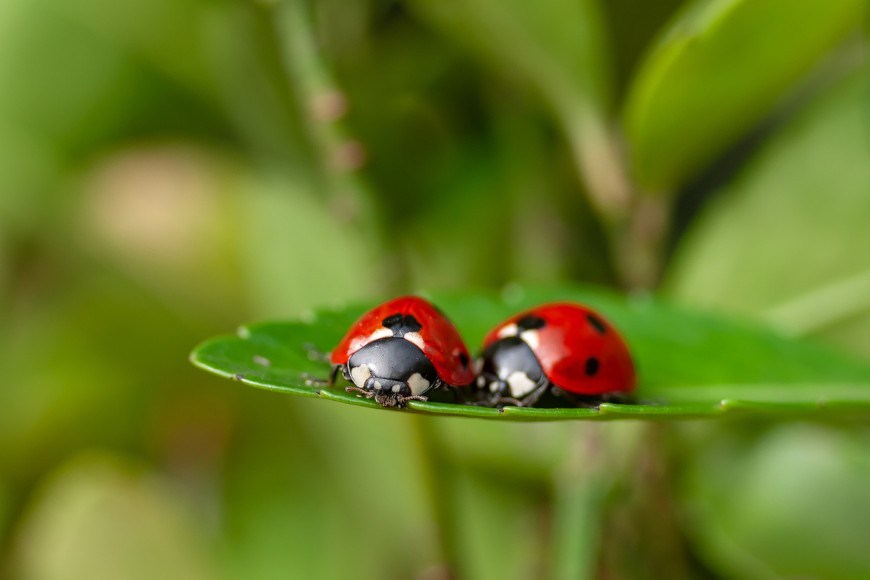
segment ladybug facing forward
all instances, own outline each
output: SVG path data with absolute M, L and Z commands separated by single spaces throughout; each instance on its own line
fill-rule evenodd
M 433 389 L 446 386 L 458 387 L 472 384 L 474 376 L 468 351 L 457 330 L 444 314 L 426 300 L 412 295 L 391 300 L 363 314 L 331 353 L 330 358 L 333 368 L 329 383 L 333 382 L 338 372 L 355 385 L 347 388 L 347 392 L 358 392 L 385 407 L 403 407 L 411 400 L 426 401 L 424 394 Z
M 631 392 L 635 385 L 635 370 L 626 344 L 613 327 L 592 309 L 576 303 L 554 303 L 540 306 L 512 317 L 494 328 L 484 339 L 482 371 L 477 380 L 478 392 L 484 401 L 494 406 L 511 405 L 530 407 L 534 405 L 546 391 L 555 388 L 568 398 L 577 400 L 574 395 L 599 397 L 606 394 Z

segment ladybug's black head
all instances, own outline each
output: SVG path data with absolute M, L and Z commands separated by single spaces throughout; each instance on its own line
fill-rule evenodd
M 419 348 L 408 340 L 396 337 L 387 337 L 372 342 L 357 350 L 348 360 L 347 364 L 349 377 L 359 390 L 383 406 L 403 406 L 408 399 L 419 397 L 435 386 L 438 381 L 438 374 L 431 362 Z
M 541 366 L 531 347 L 523 340 L 517 336 L 509 336 L 492 343 L 483 353 L 483 368 L 478 380 L 478 388 L 489 390 L 493 395 L 506 396 L 519 399 L 527 395 L 546 380 Z

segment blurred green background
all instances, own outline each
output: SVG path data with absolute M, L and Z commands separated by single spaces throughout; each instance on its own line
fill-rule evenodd
M 478 0 L 144 0 L 3 0 L 0 17 L 0 576 L 36 580 L 70 578 L 701 578 L 870 578 L 870 432 L 866 423 L 501 424 L 376 412 L 256 391 L 191 368 L 186 355 L 198 341 L 256 319 L 300 316 L 318 306 L 384 299 L 411 290 L 500 288 L 508 284 L 587 283 L 646 293 L 808 335 L 864 357 L 870 356 L 870 84 L 864 0 L 720 0 L 712 1 Z

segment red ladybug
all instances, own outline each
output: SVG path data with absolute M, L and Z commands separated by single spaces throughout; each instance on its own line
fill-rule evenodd
M 493 405 L 533 406 L 548 389 L 556 386 L 558 394 L 597 396 L 614 393 L 628 393 L 635 388 L 635 371 L 626 343 L 606 320 L 590 308 L 576 303 L 554 303 L 540 306 L 514 316 L 496 327 L 484 338 L 482 372 L 478 375 L 477 384 L 482 398 Z
M 471 384 L 475 375 L 470 363 L 469 353 L 457 330 L 444 314 L 429 302 L 419 297 L 407 296 L 391 300 L 365 313 L 352 327 L 331 353 L 330 359 L 333 369 L 329 383 L 333 382 L 340 369 L 344 378 L 356 386 L 346 388 L 348 392 L 358 392 L 385 407 L 403 407 L 411 400 L 427 401 L 424 393 L 443 386 L 459 387 Z

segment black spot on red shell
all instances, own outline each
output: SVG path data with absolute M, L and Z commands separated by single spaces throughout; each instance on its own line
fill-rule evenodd
M 517 326 L 520 332 L 528 330 L 536 330 L 542 328 L 546 325 L 546 321 L 542 318 L 533 315 L 529 315 L 524 317 L 517 321 Z
M 586 317 L 588 321 L 594 328 L 598 333 L 602 334 L 606 334 L 606 328 L 603 322 L 598 318 L 591 314 L 587 314 Z
M 422 329 L 422 325 L 418 322 L 414 316 L 410 315 L 403 315 L 398 313 L 385 318 L 382 322 L 383 327 L 391 329 L 393 335 L 397 337 L 403 337 L 405 333 L 413 332 L 417 332 Z
M 590 357 L 586 360 L 585 367 L 585 372 L 587 376 L 594 376 L 598 371 L 600 367 L 600 361 L 595 357 Z
M 460 361 L 464 371 L 468 368 L 469 361 L 469 358 L 467 354 L 463 352 L 462 351 L 459 355 Z

